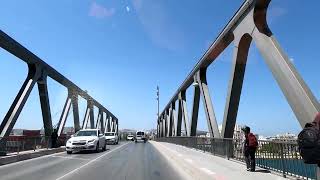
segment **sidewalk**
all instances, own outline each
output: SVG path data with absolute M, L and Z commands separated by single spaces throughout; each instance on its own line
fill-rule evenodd
M 219 157 L 208 154 L 203 152 L 178 145 L 168 143 L 151 141 L 151 145 L 152 143 L 159 151 L 170 163 L 181 171 L 187 174 L 193 179 L 204 180 L 208 179 L 223 180 L 231 180 L 235 179 L 240 180 L 283 180 L 286 178 L 272 174 L 266 170 L 257 168 L 255 172 L 250 172 L 246 171 L 245 165 Z
M 0 166 L 3 165 L 10 164 L 12 163 L 26 160 L 43 156 L 56 153 L 65 151 L 65 147 L 59 147 L 61 148 L 47 149 L 37 149 L 34 151 L 35 150 L 23 151 L 19 152 L 19 154 L 15 153 L 10 153 L 6 155 L 8 156 L 0 156 Z

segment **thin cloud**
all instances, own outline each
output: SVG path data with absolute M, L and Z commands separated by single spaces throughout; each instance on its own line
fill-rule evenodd
M 166 10 L 163 4 L 159 1 L 133 0 L 133 7 L 138 16 L 139 20 L 150 39 L 154 44 L 160 47 L 174 52 L 181 51 L 185 49 L 186 40 L 184 36 L 183 30 L 176 25 L 171 19 L 169 14 Z
M 103 6 L 98 4 L 95 2 L 94 1 L 91 5 L 89 12 L 89 16 L 97 18 L 104 18 L 113 16 L 115 14 L 115 10 L 116 9 L 112 8 L 109 9 Z
M 128 6 L 126 6 L 126 11 L 129 12 L 130 12 L 130 7 Z

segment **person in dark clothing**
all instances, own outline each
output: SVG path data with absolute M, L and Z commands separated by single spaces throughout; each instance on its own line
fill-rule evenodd
M 244 151 L 245 160 L 247 168 L 247 171 L 255 171 L 255 155 L 258 144 L 256 137 L 251 133 L 250 132 L 250 127 L 245 126 L 243 129 L 242 127 L 242 129 L 245 134 Z
M 57 146 L 57 140 L 58 136 L 57 131 L 58 130 L 54 129 L 51 135 L 52 148 L 56 148 Z

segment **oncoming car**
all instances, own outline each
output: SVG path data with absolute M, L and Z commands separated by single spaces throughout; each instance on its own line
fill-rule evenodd
M 146 136 L 146 133 L 143 131 L 137 131 L 136 134 L 135 142 L 138 143 L 136 142 L 143 141 L 145 144 L 147 140 Z
M 106 143 L 105 136 L 102 134 L 101 134 L 100 130 L 96 129 L 84 129 L 79 131 L 75 134 L 67 141 L 66 146 L 66 150 L 68 154 L 72 154 L 73 151 L 89 151 L 93 150 L 97 152 L 101 149 L 104 151 L 106 150 Z

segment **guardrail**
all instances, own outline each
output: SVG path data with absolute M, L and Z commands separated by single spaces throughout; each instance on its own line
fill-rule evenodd
M 297 143 L 293 142 L 267 141 L 258 140 L 259 144 L 256 153 L 256 166 L 273 171 L 282 174 L 283 177 L 289 176 L 301 179 L 317 179 L 316 174 L 316 165 L 305 164 L 302 159 L 299 153 Z M 239 139 L 220 139 L 216 138 L 194 137 L 165 137 L 163 138 L 157 138 L 155 141 L 172 143 L 208 152 L 214 155 L 243 162 L 245 162 L 244 157 L 243 145 L 243 141 Z
M 45 136 L 10 136 L 5 138 L 6 145 L 5 146 L 6 152 L 12 155 L 18 154 L 24 151 L 28 151 L 32 150 L 34 151 L 42 149 L 48 149 L 52 147 L 52 142 L 51 137 Z M 71 137 L 69 136 L 61 136 L 57 139 L 56 148 L 66 145 L 66 141 Z

